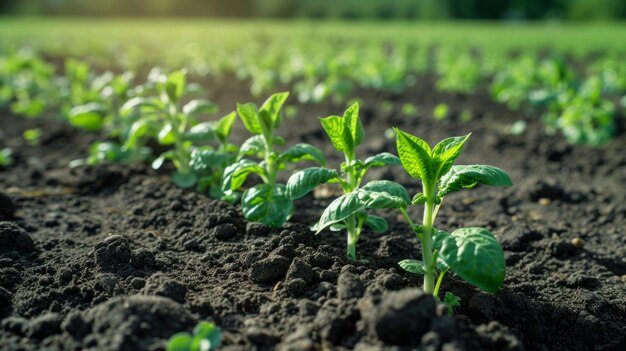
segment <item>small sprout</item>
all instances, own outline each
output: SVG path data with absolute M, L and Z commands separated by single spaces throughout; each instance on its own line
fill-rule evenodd
M 287 195 L 294 200 L 302 197 L 321 184 L 328 183 L 338 183 L 344 192 L 324 210 L 319 221 L 311 228 L 318 233 L 327 228 L 333 231 L 345 230 L 347 234 L 347 255 L 349 259 L 357 260 L 356 245 L 364 225 L 376 232 L 383 232 L 387 230 L 387 223 L 385 219 L 368 213 L 371 209 L 390 208 L 395 208 L 403 206 L 410 201 L 409 195 L 401 185 L 390 181 L 372 181 L 361 187 L 361 183 L 365 174 L 369 168 L 400 164 L 399 158 L 389 153 L 382 153 L 369 157 L 363 161 L 356 158 L 356 147 L 364 141 L 364 130 L 358 115 L 360 106 L 356 103 L 348 108 L 342 116 L 331 116 L 320 119 L 323 127 L 335 149 L 343 153 L 345 160 L 339 170 L 322 167 L 311 167 L 295 173 L 291 176 L 287 184 Z
M 193 334 L 182 332 L 174 334 L 168 341 L 166 351 L 206 351 L 215 350 L 221 346 L 222 338 L 221 330 L 214 323 L 208 322 L 200 322 L 194 329 Z
M 29 129 L 24 131 L 23 133 L 23 137 L 26 142 L 30 145 L 32 146 L 36 146 L 40 144 L 40 140 L 42 135 L 42 130 L 39 128 L 32 128 L 34 129 Z
M 10 165 L 13 163 L 12 154 L 12 150 L 9 148 L 2 148 L 4 149 L 0 149 L 0 167 L 5 167 Z
M 241 202 L 243 213 L 248 220 L 262 223 L 271 227 L 281 227 L 290 217 L 294 210 L 293 198 L 287 196 L 286 185 L 277 181 L 277 174 L 290 163 L 295 163 L 306 160 L 316 162 L 324 167 L 326 160 L 322 151 L 311 145 L 304 143 L 297 144 L 282 152 L 277 151 L 276 146 L 284 145 L 284 139 L 274 134 L 283 121 L 281 110 L 289 94 L 288 92 L 274 94 L 268 98 L 260 108 L 251 103 L 237 105 L 237 112 L 246 128 L 253 136 L 244 142 L 239 151 L 238 160 L 224 169 L 222 189 L 225 193 L 236 191 L 243 186 L 248 176 L 252 173 L 257 174 L 264 182 L 248 189 L 242 194 Z M 257 162 L 247 157 L 256 157 L 262 160 Z
M 461 302 L 461 298 L 451 292 L 446 292 L 444 297 L 443 302 L 448 308 L 448 314 L 449 316 L 453 316 L 455 307 L 460 307 L 461 305 L 460 300 Z
M 443 120 L 448 118 L 449 112 L 449 107 L 447 104 L 441 103 L 437 105 L 436 105 L 434 109 L 433 110 L 433 117 L 437 120 Z

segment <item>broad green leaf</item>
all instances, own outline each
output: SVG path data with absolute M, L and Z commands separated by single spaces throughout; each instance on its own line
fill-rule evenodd
M 364 224 L 368 227 L 373 231 L 377 233 L 382 233 L 388 230 L 388 224 L 386 220 L 382 217 L 373 215 L 368 215 L 367 219 L 365 220 Z
M 148 123 L 144 120 L 139 120 L 134 122 L 131 127 L 127 136 L 126 137 L 126 141 L 124 145 L 124 149 L 133 149 L 136 145 L 140 138 L 141 138 L 149 131 L 150 127 Z
M 265 173 L 265 170 L 256 162 L 247 159 L 243 159 L 230 165 L 224 170 L 224 176 L 222 188 L 224 191 L 231 190 L 236 190 L 241 187 L 244 183 L 248 175 L 253 172 L 262 175 Z
M 404 132 L 397 128 L 395 128 L 397 135 L 397 146 L 398 154 L 404 168 L 411 176 L 424 182 L 429 182 L 433 181 L 434 175 L 431 157 L 431 151 L 429 145 L 421 139 Z
M 265 146 L 266 146 L 264 137 L 261 135 L 255 135 L 255 136 L 248 138 L 242 145 L 239 151 L 239 156 L 244 156 L 257 154 L 265 151 Z
M 194 335 L 195 335 L 204 339 L 208 339 L 210 342 L 211 349 L 215 349 L 221 346 L 221 340 L 222 338 L 220 328 L 213 323 L 207 322 L 200 322 L 194 329 Z
M 260 114 L 263 110 L 267 115 L 272 123 L 268 125 L 274 128 L 279 128 L 281 122 L 281 116 L 280 111 L 289 94 L 288 92 L 282 92 L 271 95 L 264 103 L 259 110 Z
M 165 84 L 165 89 L 166 93 L 171 101 L 178 102 L 183 95 L 185 90 L 186 80 L 186 75 L 184 71 L 180 70 L 171 73 L 167 76 L 167 80 Z
M 203 99 L 196 99 L 189 102 L 183 106 L 182 111 L 185 115 L 211 114 L 213 114 L 219 111 L 219 107 L 215 104 L 207 100 Z
M 71 125 L 80 128 L 90 131 L 96 131 L 101 129 L 103 125 L 103 119 L 106 113 L 105 107 L 97 103 L 91 103 L 75 107 L 70 110 L 68 119 Z
M 388 165 L 401 165 L 400 159 L 396 156 L 388 152 L 384 152 L 379 154 L 369 157 L 365 160 L 364 164 L 366 167 L 370 167 L 374 166 L 376 167 Z
M 215 127 L 215 122 L 204 122 L 196 125 L 189 129 L 184 135 L 184 139 L 195 142 L 207 142 L 215 140 L 217 136 L 215 131 L 216 125 Z
M 193 186 L 197 183 L 198 179 L 196 175 L 195 174 L 191 172 L 187 173 L 183 173 L 179 171 L 175 171 L 172 175 L 172 181 L 178 186 L 182 188 L 189 188 Z
M 191 334 L 185 332 L 181 332 L 173 335 L 168 341 L 166 351 L 189 351 L 191 347 L 193 338 L 192 338 Z
M 176 142 L 176 138 L 171 124 L 165 124 L 159 132 L 157 138 L 158 142 L 162 145 L 170 145 L 175 143 Z
M 343 195 L 336 199 L 325 209 L 315 227 L 316 232 L 319 233 L 325 228 L 331 225 L 344 220 L 349 216 L 361 210 L 365 209 L 365 204 L 361 201 L 357 192 L 352 192 Z
M 401 268 L 408 272 L 421 275 L 425 274 L 425 270 L 424 267 L 423 262 L 418 260 L 412 259 L 407 259 L 400 261 L 398 264 Z
M 324 129 L 328 135 L 333 145 L 338 151 L 351 150 L 352 148 L 352 142 L 350 137 L 349 137 L 344 118 L 337 116 L 328 116 L 330 117 L 320 118 L 320 121 Z
M 245 191 L 242 197 L 242 210 L 245 218 L 251 221 L 260 222 L 271 227 L 280 227 L 286 221 L 293 211 L 293 201 L 286 196 L 284 184 L 277 184 L 273 187 L 268 184 L 259 184 Z
M 435 178 L 439 178 L 448 172 L 453 164 L 460 154 L 464 144 L 472 133 L 465 136 L 453 137 L 442 140 L 436 145 L 432 152 L 432 160 L 434 171 Z
M 286 186 L 288 197 L 294 200 L 302 197 L 311 191 L 320 184 L 326 183 L 330 180 L 338 177 L 337 171 L 329 169 L 316 167 L 311 167 L 299 171 L 293 174 L 289 179 Z
M 194 172 L 201 173 L 205 173 L 217 168 L 219 169 L 227 160 L 229 157 L 228 155 L 221 152 L 216 152 L 212 147 L 208 146 L 205 146 L 194 149 L 192 152 L 191 155 L 190 165 Z
M 343 117 L 348 128 L 354 147 L 362 143 L 364 135 L 364 129 L 358 115 L 359 113 L 359 106 L 358 102 L 354 102 L 345 112 Z
M 406 198 L 401 197 L 392 195 L 387 192 L 381 192 L 369 191 L 364 189 L 360 189 L 355 191 L 361 203 L 367 208 L 377 209 L 386 208 L 403 208 L 407 206 Z
M 490 293 L 495 293 L 504 281 L 506 270 L 505 259 L 503 251 L 493 234 L 486 229 L 475 227 L 461 228 L 449 233 L 442 231 L 438 231 L 435 240 L 435 246 L 439 251 L 439 256 L 450 268 L 454 272 L 461 278 L 483 290 Z
M 317 161 L 320 165 L 325 166 L 326 164 L 326 160 L 322 151 L 315 147 L 309 144 L 303 143 L 299 143 L 290 148 L 279 155 L 278 162 L 298 162 L 302 160 L 306 160 Z
M 138 97 L 129 99 L 126 103 L 125 102 L 122 106 L 119 111 L 121 116 L 128 116 L 132 114 L 134 110 L 144 108 L 150 110 L 159 110 L 163 108 L 162 104 L 157 99 Z
M 392 181 L 384 180 L 380 180 L 376 181 L 372 181 L 363 186 L 360 190 L 364 190 L 372 192 L 387 193 L 392 196 L 400 198 L 405 204 L 405 206 L 411 203 L 411 198 L 407 191 L 403 186 L 398 183 Z
M 229 136 L 230 136 L 234 122 L 236 119 L 236 113 L 233 111 L 218 120 L 216 126 L 215 131 L 218 137 L 222 143 L 226 143 Z
M 247 130 L 251 133 L 255 135 L 262 134 L 263 130 L 261 126 L 261 123 L 256 105 L 252 103 L 242 104 L 237 103 L 237 112 L 245 126 Z
M 512 186 L 512 181 L 506 172 L 496 167 L 488 165 L 455 165 L 440 179 L 438 196 L 443 197 L 451 192 L 457 191 L 463 188 L 471 188 L 480 183 L 491 186 Z

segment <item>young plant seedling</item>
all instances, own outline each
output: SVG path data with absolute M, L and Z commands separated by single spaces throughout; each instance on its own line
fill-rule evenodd
M 167 75 L 157 72 L 154 81 L 154 89 L 158 95 L 154 97 L 139 97 L 131 99 L 122 107 L 122 115 L 127 115 L 131 111 L 138 111 L 140 117 L 132 126 L 124 146 L 128 149 L 134 148 L 136 141 L 151 131 L 158 130 L 156 134 L 158 143 L 172 148 L 160 154 L 152 163 L 153 169 L 159 169 L 168 159 L 172 162 L 176 169 L 172 176 L 173 182 L 184 189 L 197 185 L 198 177 L 193 171 L 191 164 L 191 156 L 195 143 L 212 142 L 218 132 L 215 128 L 221 127 L 223 132 L 229 133 L 235 117 L 225 116 L 222 124 L 211 122 L 200 123 L 193 117 L 203 114 L 214 114 L 218 109 L 216 105 L 206 100 L 200 99 L 192 100 L 181 107 L 181 100 L 189 90 L 189 86 L 186 82 L 186 71 L 176 71 Z
M 453 165 L 470 135 L 448 138 L 441 141 L 433 149 L 423 140 L 396 128 L 398 154 L 407 173 L 422 182 L 423 192 L 414 196 L 411 204 L 424 206 L 423 220 L 421 225 L 415 224 L 408 214 L 405 206 L 399 209 L 420 241 L 422 248 L 422 262 L 410 259 L 401 261 L 399 265 L 407 271 L 424 275 L 423 291 L 438 297 L 440 285 L 447 271 L 450 270 L 466 281 L 489 293 L 496 293 L 505 278 L 505 260 L 502 248 L 489 230 L 477 227 L 459 228 L 450 233 L 434 228 L 434 222 L 444 197 L 449 193 L 481 184 L 493 186 L 511 186 L 512 182 L 507 174 L 497 167 L 486 165 Z M 450 304 L 459 303 L 453 297 L 449 296 Z M 439 271 L 436 283 L 434 275 Z
M 244 216 L 249 220 L 263 223 L 271 227 L 281 227 L 294 211 L 293 200 L 286 195 L 286 185 L 277 182 L 278 171 L 285 169 L 287 164 L 307 160 L 314 161 L 325 167 L 326 163 L 324 155 L 320 150 L 311 145 L 303 143 L 297 144 L 283 152 L 276 151 L 274 146 L 284 144 L 284 139 L 275 135 L 275 130 L 280 126 L 282 121 L 281 108 L 288 96 L 287 92 L 271 95 L 260 108 L 251 103 L 237 105 L 237 111 L 247 130 L 254 135 L 243 143 L 239 152 L 239 160 L 225 169 L 223 181 L 223 190 L 226 194 L 237 190 L 242 187 L 249 174 L 256 173 L 264 182 L 247 189 L 243 194 L 241 203 Z M 246 157 L 255 155 L 260 158 L 260 163 Z
M 193 334 L 182 332 L 174 334 L 169 340 L 167 344 L 167 351 L 206 351 L 215 350 L 221 345 L 222 337 L 220 328 L 213 323 L 207 322 L 200 322 L 194 329 Z
M 12 154 L 12 150 L 9 148 L 2 148 L 4 149 L 0 149 L 0 167 L 4 167 L 9 166 L 13 163 Z
M 322 183 L 339 183 L 345 194 L 336 199 L 326 208 L 317 224 L 311 228 L 318 233 L 329 226 L 332 231 L 347 230 L 347 257 L 354 260 L 358 258 L 356 252 L 356 245 L 364 224 L 376 232 L 385 232 L 388 226 L 384 218 L 366 213 L 368 209 L 387 208 L 398 208 L 411 201 L 410 197 L 404 188 L 398 184 L 387 180 L 369 182 L 365 186 L 359 187 L 365 174 L 370 167 L 401 164 L 400 159 L 389 153 L 383 153 L 370 157 L 363 161 L 356 159 L 356 147 L 364 140 L 364 132 L 362 124 L 358 116 L 359 110 L 359 103 L 354 103 L 345 112 L 343 116 L 332 116 L 321 118 L 321 122 L 333 145 L 338 151 L 343 152 L 346 161 L 341 164 L 340 170 L 329 169 L 324 167 L 311 167 L 295 173 L 291 176 L 287 184 L 287 194 L 292 199 L 301 198 Z

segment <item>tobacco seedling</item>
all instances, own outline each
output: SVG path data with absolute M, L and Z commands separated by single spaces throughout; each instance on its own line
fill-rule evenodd
M 387 180 L 369 182 L 361 188 L 360 185 L 367 170 L 371 167 L 401 164 L 399 158 L 389 153 L 383 153 L 370 157 L 363 161 L 357 159 L 355 149 L 364 140 L 364 132 L 362 124 L 358 116 L 360 106 L 356 102 L 346 110 L 343 116 L 332 116 L 321 118 L 321 122 L 333 145 L 338 151 L 343 152 L 346 161 L 341 164 L 340 170 L 329 169 L 324 167 L 311 167 L 295 173 L 291 176 L 287 184 L 287 194 L 292 199 L 301 198 L 322 183 L 338 183 L 342 187 L 344 194 L 335 200 L 326 208 L 318 222 L 311 228 L 318 233 L 329 226 L 332 231 L 347 230 L 347 257 L 354 260 L 358 258 L 356 252 L 356 245 L 364 224 L 375 232 L 385 232 L 388 226 L 384 218 L 366 213 L 369 209 L 392 208 L 398 208 L 409 202 L 410 198 L 405 189 L 399 184 Z
M 398 154 L 407 173 L 422 182 L 422 192 L 414 196 L 411 205 L 424 205 L 423 221 L 421 225 L 415 224 L 408 214 L 405 206 L 399 209 L 420 241 L 422 248 L 422 262 L 411 259 L 401 261 L 399 265 L 407 271 L 424 275 L 423 291 L 437 297 L 443 277 L 450 270 L 469 283 L 489 293 L 496 293 L 505 278 L 505 258 L 501 247 L 491 232 L 484 228 L 473 227 L 456 229 L 450 233 L 434 228 L 434 222 L 444 197 L 449 193 L 481 184 L 493 186 L 511 186 L 512 182 L 507 174 L 497 167 L 485 165 L 453 165 L 470 135 L 448 138 L 441 141 L 433 149 L 423 140 L 396 128 Z M 437 282 L 434 277 L 439 270 Z
M 289 94 L 285 92 L 275 94 L 269 97 L 260 108 L 251 103 L 237 105 L 237 111 L 247 130 L 254 135 L 243 143 L 239 152 L 239 160 L 225 169 L 222 189 L 227 194 L 241 188 L 249 175 L 254 172 L 264 181 L 246 190 L 242 196 L 241 203 L 244 216 L 249 220 L 263 223 L 271 227 L 280 227 L 291 215 L 294 209 L 293 200 L 286 195 L 286 185 L 277 182 L 278 171 L 285 169 L 288 163 L 294 163 L 304 160 L 314 161 L 324 166 L 327 162 L 322 152 L 311 145 L 303 143 L 297 144 L 283 152 L 276 151 L 274 146 L 284 144 L 284 139 L 275 135 L 275 130 L 280 126 L 282 121 L 281 108 Z M 255 155 L 260 158 L 260 163 L 246 157 Z
M 182 332 L 174 334 L 168 341 L 166 351 L 206 351 L 215 350 L 221 345 L 222 337 L 221 330 L 214 323 L 208 322 L 200 322 L 194 329 L 193 334 Z
M 32 146 L 36 146 L 40 144 L 42 134 L 43 134 L 41 129 L 39 128 L 34 128 L 32 129 L 28 129 L 24 131 L 22 135 L 24 139 L 28 144 Z
M 194 149 L 193 144 L 210 142 L 214 140 L 216 134 L 215 123 L 211 122 L 199 123 L 194 117 L 201 114 L 214 114 L 218 109 L 216 105 L 206 100 L 198 99 L 193 100 L 183 105 L 181 100 L 189 90 L 186 80 L 186 71 L 176 71 L 168 75 L 156 73 L 154 89 L 158 95 L 154 97 L 139 97 L 129 100 L 122 108 L 122 114 L 126 115 L 131 111 L 138 113 L 140 117 L 132 126 L 127 140 L 124 146 L 129 149 L 135 147 L 135 142 L 151 131 L 157 130 L 157 140 L 159 144 L 172 148 L 160 154 L 152 163 L 153 169 L 158 169 L 169 159 L 174 165 L 176 170 L 172 175 L 173 182 L 184 189 L 197 185 L 198 177 L 193 171 L 191 164 L 191 154 Z M 225 129 L 229 132 L 234 118 L 226 116 L 226 120 L 231 121 L 229 127 Z

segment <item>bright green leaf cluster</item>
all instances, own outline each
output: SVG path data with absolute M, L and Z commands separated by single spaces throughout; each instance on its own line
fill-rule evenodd
M 200 322 L 194 329 L 193 334 L 185 332 L 181 332 L 174 335 L 168 340 L 166 351 L 206 351 L 215 350 L 221 346 L 222 338 L 221 330 L 214 323 L 206 322 Z

